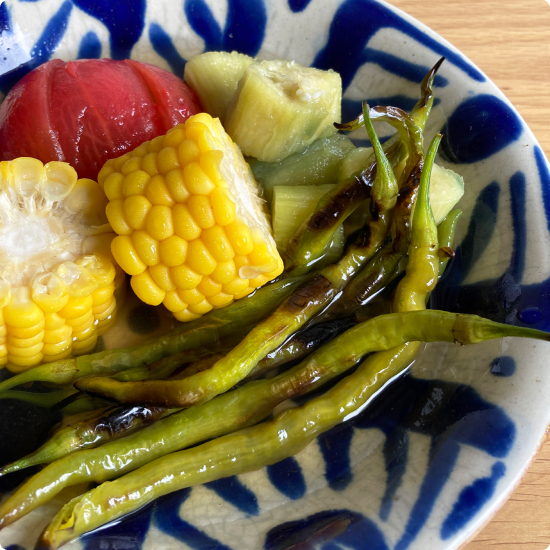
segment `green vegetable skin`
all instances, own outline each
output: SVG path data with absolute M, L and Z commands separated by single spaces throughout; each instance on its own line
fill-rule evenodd
M 271 312 L 303 282 L 304 278 L 297 277 L 283 280 L 264 286 L 252 294 L 219 310 L 215 310 L 194 321 L 180 325 L 175 329 L 164 335 L 132 348 L 111 350 L 45 364 L 17 375 L 0 383 L 0 392 L 28 382 L 37 381 L 48 382 L 61 385 L 70 384 L 82 377 L 97 374 L 112 374 L 127 369 L 153 363 L 166 357 L 202 346 L 209 345 L 218 341 L 220 337 L 232 334 L 241 329 L 243 319 L 252 324 L 258 322 Z
M 363 406 L 374 393 L 403 368 L 403 360 L 408 348 L 393 346 L 410 341 L 443 341 L 470 344 L 505 336 L 518 336 L 550 340 L 550 335 L 540 331 L 496 323 L 474 316 L 430 310 L 380 316 L 346 331 L 329 346 L 324 346 L 299 366 L 275 379 L 253 382 L 235 391 L 161 421 L 141 433 L 111 445 L 121 447 L 126 443 L 126 454 L 120 455 L 120 464 L 124 464 L 123 458 L 134 458 L 133 467 L 141 463 L 139 453 L 147 454 L 147 462 L 158 452 L 152 439 L 144 437 L 147 432 L 161 434 L 171 449 L 163 448 L 162 455 L 173 450 L 176 436 L 180 446 L 189 445 L 235 428 L 234 420 L 240 420 L 237 425 L 247 425 L 269 414 L 269 410 L 279 401 L 316 388 L 353 365 L 369 351 L 392 348 L 391 359 L 381 369 L 378 361 L 366 361 L 358 370 L 321 396 L 313 399 L 301 407 L 285 411 L 273 420 L 220 438 L 197 447 L 160 458 L 112 482 L 106 483 L 67 504 L 46 530 L 41 541 L 44 547 L 55 548 L 87 532 L 136 509 L 167 493 L 186 487 L 253 470 L 279 461 L 298 452 L 321 433 L 329 429 Z M 96 481 L 122 473 L 125 468 L 112 472 L 103 468 L 98 460 L 86 459 L 83 452 L 68 458 L 64 464 L 55 463 L 33 478 L 0 508 L 0 527 L 18 518 L 17 512 L 25 505 L 34 506 L 36 499 L 44 499 L 44 490 L 56 492 L 61 488 L 52 481 L 65 485 L 67 476 L 60 476 L 72 467 L 78 468 L 70 474 L 71 484 L 91 479 L 84 472 L 92 465 Z M 107 461 L 109 454 L 105 446 L 88 452 L 88 457 L 104 452 L 103 461 Z M 175 429 L 171 431 L 165 427 L 171 423 Z M 189 431 L 184 435 L 186 425 Z

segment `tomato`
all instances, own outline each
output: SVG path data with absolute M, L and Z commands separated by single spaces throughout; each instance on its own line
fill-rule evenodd
M 75 168 L 79 176 L 94 179 L 105 162 L 135 148 L 143 142 L 166 133 L 168 129 L 184 121 L 190 116 L 202 110 L 194 93 L 181 79 L 169 72 L 149 64 L 128 60 L 95 59 L 65 62 L 58 60 L 49 61 L 32 71 L 14 86 L 0 106 L 0 160 L 10 160 L 22 156 L 35 157 L 45 163 L 55 159 L 68 162 Z

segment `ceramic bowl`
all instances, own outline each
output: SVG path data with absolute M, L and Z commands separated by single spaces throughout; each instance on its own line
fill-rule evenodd
M 109 0 L 7 0 L 0 5 L 0 74 L 0 88 L 4 93 L 29 70 L 51 58 L 127 57 L 152 63 L 181 75 L 187 58 L 207 50 L 236 50 L 264 58 L 286 58 L 322 68 L 333 68 L 341 74 L 345 91 L 343 120 L 356 117 L 361 100 L 410 109 L 416 101 L 420 80 L 440 56 L 447 57 L 435 81 L 436 102 L 426 132 L 428 138 L 441 129 L 445 135 L 438 162 L 462 174 L 467 189 L 459 206 L 464 212 L 456 237 L 456 256 L 432 298 L 432 307 L 484 315 L 498 321 L 550 330 L 550 237 L 550 174 L 548 164 L 532 133 L 496 86 L 454 47 L 412 18 L 378 0 L 183 0 L 128 0 L 116 3 Z M 511 491 L 533 457 L 550 419 L 548 404 L 550 377 L 545 365 L 550 349 L 546 343 L 506 338 L 477 346 L 425 345 L 406 374 L 391 382 L 359 415 L 319 437 L 301 453 L 262 470 L 173 493 L 129 517 L 73 543 L 67 548 L 104 549 L 195 549 L 272 550 L 316 548 L 324 550 L 450 550 L 458 547 L 486 522 Z M 59 507 L 58 499 L 0 532 L 0 544 L 10 550 L 32 549 L 36 537 Z M 46 413 L 34 411 L 26 416 L 26 431 L 45 435 Z M 137 309 L 125 321 L 131 330 L 146 332 L 155 328 L 141 326 Z M 21 416 L 9 416 L 5 407 L 3 423 L 13 433 L 20 431 Z

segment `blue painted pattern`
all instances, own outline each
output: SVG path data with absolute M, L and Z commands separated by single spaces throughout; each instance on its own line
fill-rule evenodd
M 101 56 L 102 46 L 97 34 L 92 31 L 90 31 L 82 37 L 77 55 L 78 59 L 99 59 Z
M 490 476 L 481 478 L 462 490 L 450 513 L 444 521 L 441 530 L 441 538 L 445 540 L 449 539 L 474 518 L 481 508 L 494 494 L 498 481 L 505 475 L 506 467 L 503 462 L 497 461 L 492 468 Z
M 306 484 L 299 464 L 295 458 L 290 457 L 272 465 L 267 467 L 267 471 L 268 477 L 272 484 L 284 495 L 293 500 L 303 497 L 306 492 Z
M 183 76 L 186 60 L 180 55 L 175 47 L 171 38 L 167 32 L 159 25 L 155 23 L 152 23 L 149 28 L 149 38 L 152 46 L 156 53 L 166 60 L 169 65 L 172 72 L 180 77 Z
M 494 359 L 491 363 L 490 367 L 490 371 L 493 375 L 498 376 L 508 377 L 514 374 L 516 369 L 516 365 L 515 361 L 512 357 L 508 356 L 502 356 Z
M 257 515 L 259 512 L 257 498 L 253 491 L 247 487 L 235 476 L 234 476 L 206 483 L 205 486 L 213 491 L 226 501 L 249 515 Z

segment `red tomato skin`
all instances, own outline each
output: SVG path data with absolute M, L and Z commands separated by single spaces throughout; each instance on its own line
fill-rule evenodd
M 152 65 L 131 60 L 118 61 L 103 59 L 64 62 L 60 60 L 52 60 L 32 71 L 14 86 L 0 106 L 0 160 L 10 160 L 22 156 L 34 157 L 45 163 L 54 160 L 66 161 L 74 166 L 79 176 L 94 179 L 105 162 L 132 150 L 145 141 L 150 140 L 202 110 L 194 93 L 176 76 Z

